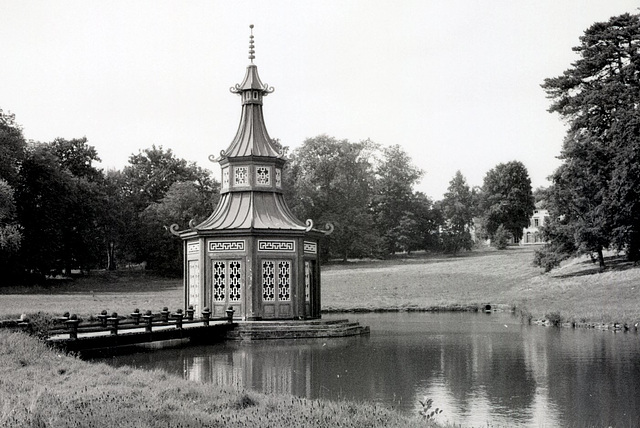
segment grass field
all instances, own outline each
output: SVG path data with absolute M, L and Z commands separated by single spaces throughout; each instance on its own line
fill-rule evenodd
M 573 259 L 547 275 L 532 265 L 534 248 L 530 247 L 511 247 L 503 251 L 488 248 L 462 254 L 457 257 L 421 254 L 400 256 L 390 260 L 359 261 L 324 265 L 322 272 L 322 308 L 329 311 L 376 310 L 417 310 L 450 309 L 457 306 L 504 305 L 529 313 L 535 318 L 543 318 L 548 314 L 558 314 L 566 321 L 635 323 L 640 321 L 640 269 L 611 256 L 608 261 L 611 267 L 601 274 L 588 258 Z M 172 310 L 182 307 L 182 283 L 180 279 L 164 279 L 138 272 L 134 274 L 97 274 L 75 281 L 50 285 L 46 288 L 0 288 L 0 317 L 6 318 L 24 313 L 46 312 L 60 315 L 66 311 L 87 316 L 105 310 L 125 315 L 136 309 L 158 311 L 165 306 Z

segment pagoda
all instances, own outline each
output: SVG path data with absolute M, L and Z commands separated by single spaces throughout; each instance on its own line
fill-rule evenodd
M 178 231 L 177 225 L 171 226 L 171 231 L 183 240 L 184 254 L 184 290 L 185 308 L 191 305 L 197 314 L 207 306 L 213 317 L 225 316 L 227 310 L 233 309 L 235 317 L 247 321 L 286 319 L 309 319 L 320 318 L 320 269 L 319 262 L 320 238 L 333 230 L 330 224 L 325 231 L 315 229 L 311 220 L 302 222 L 296 218 L 287 205 L 283 193 L 283 168 L 286 162 L 283 153 L 268 135 L 262 112 L 263 98 L 272 93 L 274 88 L 262 83 L 255 64 L 253 26 L 251 25 L 249 63 L 243 82 L 230 88 L 231 92 L 240 96 L 242 108 L 238 130 L 230 145 L 216 158 L 210 155 L 209 160 L 218 162 L 221 168 L 221 186 L 219 203 L 213 213 L 201 224 L 189 223 L 189 229 Z

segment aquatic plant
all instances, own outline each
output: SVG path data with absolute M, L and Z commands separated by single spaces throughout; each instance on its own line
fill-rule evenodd
M 431 410 L 433 406 L 433 400 L 425 396 L 423 401 L 419 400 L 420 405 L 421 403 L 422 408 L 418 413 L 427 421 L 433 421 L 438 414 L 442 413 L 442 409 L 436 407 L 435 409 Z

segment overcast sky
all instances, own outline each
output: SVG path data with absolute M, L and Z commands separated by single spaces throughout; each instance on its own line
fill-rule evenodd
M 549 185 L 546 179 L 557 166 L 565 127 L 557 115 L 546 112 L 549 102 L 540 86 L 545 78 L 560 75 L 577 58 L 571 49 L 589 25 L 626 12 L 637 13 L 637 0 L 536 0 L 296 1 L 1 1 L 0 6 L 0 109 L 14 113 L 27 138 L 39 141 L 86 136 L 99 153 L 103 168 L 123 168 L 130 155 L 155 144 L 172 149 L 176 155 L 211 169 L 219 180 L 219 168 L 207 160 L 208 154 L 218 154 L 234 137 L 240 116 L 240 98 L 230 93 L 228 88 L 242 81 L 248 60 L 249 24 L 254 24 L 256 62 L 262 81 L 276 88 L 265 100 L 264 115 L 270 136 L 295 149 L 306 139 L 323 133 L 355 142 L 369 138 L 383 145 L 400 144 L 426 174 L 417 189 L 439 200 L 458 169 L 471 185 L 481 185 L 486 172 L 500 163 L 519 159 L 528 169 L 534 187 Z

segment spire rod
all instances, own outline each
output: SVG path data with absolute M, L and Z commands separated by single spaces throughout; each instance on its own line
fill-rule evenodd
M 249 49 L 249 60 L 250 58 L 252 65 L 255 58 L 254 41 L 253 31 L 254 25 L 252 24 L 248 27 L 250 27 L 251 31 Z

